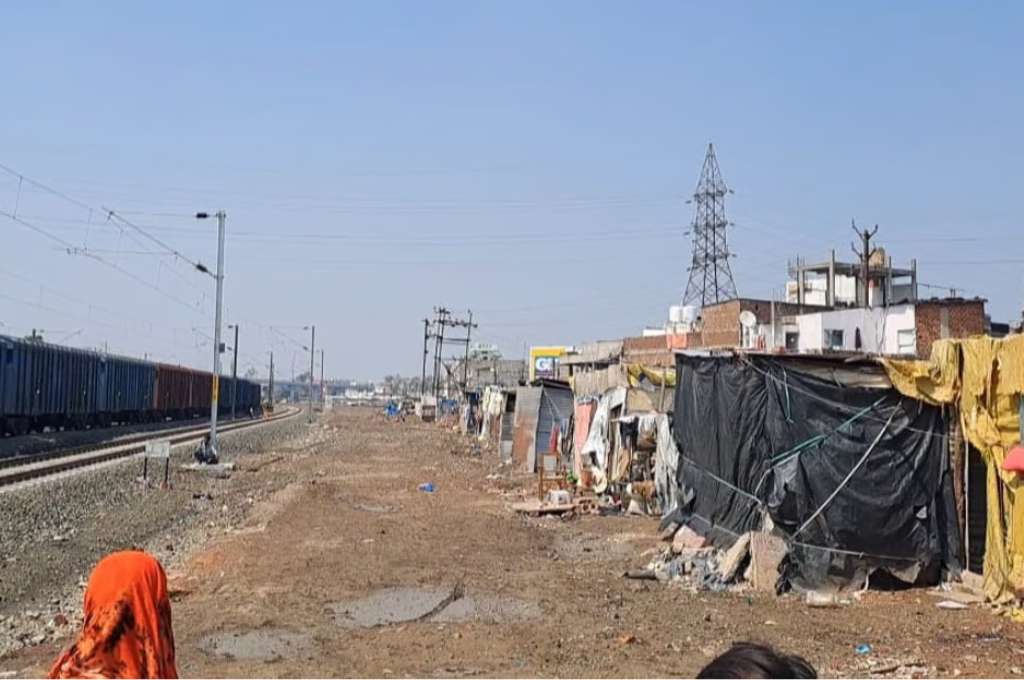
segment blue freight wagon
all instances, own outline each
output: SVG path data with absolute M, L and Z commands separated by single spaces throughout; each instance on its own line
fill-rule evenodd
M 19 435 L 45 428 L 74 428 L 105 427 L 115 423 L 144 422 L 186 417 L 199 417 L 209 410 L 211 373 L 86 350 L 50 344 L 34 339 L 21 339 L 0 335 L 0 436 Z M 240 378 L 237 382 L 237 414 L 242 415 L 260 412 L 260 385 Z M 221 377 L 219 413 L 230 414 L 233 383 L 231 377 Z

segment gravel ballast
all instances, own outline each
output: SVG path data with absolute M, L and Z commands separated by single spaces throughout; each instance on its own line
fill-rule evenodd
M 247 461 L 256 461 L 277 449 L 312 448 L 331 434 L 318 424 L 308 425 L 304 417 L 298 416 L 247 430 L 223 434 L 220 443 L 221 459 L 238 465 L 230 479 L 219 479 L 207 473 L 180 470 L 180 466 L 190 461 L 193 446 L 178 446 L 171 452 L 171 489 L 155 487 L 163 478 L 163 463 L 150 460 L 150 485 L 142 483 L 142 458 L 135 457 L 0 491 L 0 649 L 0 657 L 14 650 L 66 636 L 80 623 L 83 590 L 90 571 L 100 558 L 113 551 L 136 547 L 152 552 L 169 568 L 203 542 L 238 525 L 251 505 L 272 491 L 274 487 L 246 485 Z

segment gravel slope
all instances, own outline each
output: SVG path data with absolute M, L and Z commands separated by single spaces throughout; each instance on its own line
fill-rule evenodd
M 170 490 L 141 483 L 141 460 L 136 458 L 79 471 L 66 476 L 0 492 L 0 648 L 0 657 L 14 650 L 66 635 L 80 620 L 82 590 L 92 566 L 107 552 L 140 546 L 155 553 L 168 566 L 204 538 L 238 522 L 253 496 L 239 496 L 237 480 L 217 479 L 207 474 L 181 471 L 178 466 L 189 461 L 192 448 L 176 447 L 172 453 Z M 239 464 L 235 477 L 244 476 L 247 465 L 257 454 L 296 440 L 305 441 L 321 431 L 319 425 L 309 426 L 301 416 L 251 430 L 221 435 L 221 459 Z M 158 480 L 162 478 L 162 466 L 158 466 Z

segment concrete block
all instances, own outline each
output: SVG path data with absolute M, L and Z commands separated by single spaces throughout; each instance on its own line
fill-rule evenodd
M 727 583 L 734 580 L 740 567 L 750 551 L 751 533 L 742 534 L 725 553 L 720 561 L 718 570 L 721 580 Z
M 750 546 L 752 573 L 751 581 L 755 590 L 766 592 L 774 592 L 779 574 L 779 567 L 787 552 L 786 543 L 779 537 L 761 532 L 755 532 L 751 534 Z

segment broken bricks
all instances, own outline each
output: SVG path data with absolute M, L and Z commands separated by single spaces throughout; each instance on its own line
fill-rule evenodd
M 682 526 L 677 530 L 673 539 L 671 548 L 673 553 L 678 554 L 682 553 L 685 549 L 699 549 L 704 547 L 708 544 L 705 538 L 686 526 Z

